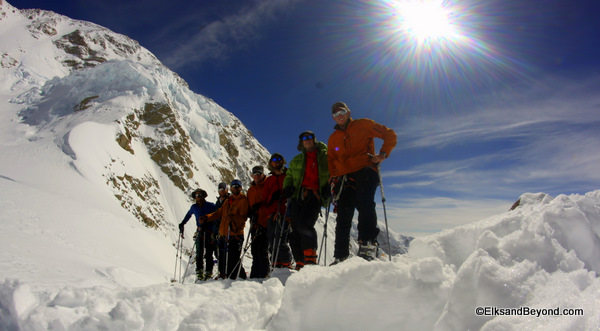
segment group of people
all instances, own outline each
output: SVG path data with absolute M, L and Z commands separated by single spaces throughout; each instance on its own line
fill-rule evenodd
M 299 134 L 298 149 L 300 153 L 291 160 L 288 167 L 284 156 L 276 152 L 268 159 L 268 177 L 262 165 L 252 167 L 252 181 L 246 195 L 242 191 L 242 182 L 236 179 L 229 184 L 232 193 L 228 193 L 227 183 L 219 183 L 219 195 L 215 204 L 206 201 L 207 192 L 199 188 L 191 194 L 195 201 L 179 226 L 182 235 L 186 223 L 194 214 L 197 223 L 196 242 L 196 272 L 199 280 L 206 280 L 213 277 L 213 254 L 218 255 L 218 278 L 266 278 L 274 268 L 294 268 L 300 271 L 304 266 L 317 264 L 318 239 L 315 225 L 322 207 L 328 208 L 331 203 L 335 203 L 337 212 L 335 234 L 334 265 L 349 257 L 350 233 L 354 211 L 358 210 L 358 256 L 368 260 L 376 259 L 378 247 L 377 237 L 379 233 L 374 198 L 380 179 L 378 165 L 389 156 L 396 144 L 396 135 L 393 130 L 370 119 L 352 119 L 350 108 L 343 102 L 336 102 L 331 109 L 335 127 L 326 144 L 318 140 L 312 131 L 306 131 Z M 244 239 L 244 227 L 250 218 L 250 231 L 247 238 L 252 256 L 252 267 L 248 276 L 241 262 Z M 375 153 L 374 137 L 384 140 L 379 153 Z

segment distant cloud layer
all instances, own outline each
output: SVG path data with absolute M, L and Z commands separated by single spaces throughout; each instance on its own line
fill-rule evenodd
M 395 207 L 402 208 L 397 217 L 402 218 L 407 226 L 414 221 L 413 228 L 423 221 L 434 231 L 449 226 L 435 222 L 436 218 L 442 218 L 459 224 L 473 221 L 472 216 L 492 215 L 493 209 L 498 207 L 507 208 L 520 194 L 528 192 L 544 192 L 552 195 L 576 193 L 583 193 L 597 188 L 600 178 L 600 97 L 593 86 L 600 86 L 600 79 L 595 77 L 586 79 L 570 80 L 546 77 L 537 87 L 526 91 L 511 91 L 502 96 L 495 95 L 494 99 L 501 102 L 484 102 L 488 106 L 459 113 L 443 114 L 433 117 L 424 116 L 411 118 L 398 130 L 402 149 L 422 150 L 424 154 L 438 154 L 436 158 L 416 161 L 404 170 L 384 172 L 384 180 L 389 188 L 398 189 L 405 194 Z M 435 195 L 448 197 L 443 205 Z M 444 206 L 443 211 L 431 206 Z
M 407 134 L 409 147 L 413 148 L 434 147 L 476 139 L 490 140 L 520 137 L 557 137 L 553 134 L 571 134 L 567 127 L 587 124 L 600 121 L 600 98 L 596 87 L 600 85 L 600 78 L 593 78 L 586 81 L 571 82 L 562 80 L 556 80 L 551 85 L 546 83 L 541 87 L 527 92 L 521 91 L 513 91 L 494 96 L 496 105 L 487 104 L 485 108 L 476 109 L 463 113 L 437 116 L 433 118 L 414 118 L 414 124 L 409 125 L 401 131 Z M 498 100 L 503 103 L 498 105 Z
M 264 27 L 273 22 L 288 8 L 301 0 L 267 0 L 265 1 L 256 1 L 250 6 L 239 12 L 208 23 L 196 32 L 186 36 L 185 40 L 180 40 L 178 45 L 162 58 L 164 64 L 175 70 L 189 65 L 199 66 L 207 61 L 226 58 L 233 52 L 253 46 L 261 37 L 261 31 Z M 192 15 L 183 19 L 191 25 L 198 24 Z M 176 23 L 180 26 L 177 28 L 181 30 L 181 23 Z

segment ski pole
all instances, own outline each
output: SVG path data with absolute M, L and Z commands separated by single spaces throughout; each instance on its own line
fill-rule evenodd
M 181 281 L 182 273 L 182 264 L 183 252 L 184 238 L 185 240 L 183 233 L 181 235 L 181 244 L 179 248 L 179 281 Z
M 184 273 L 182 278 L 181 276 L 181 283 L 183 284 L 189 268 L 190 263 L 191 265 L 191 260 L 194 255 L 195 249 L 196 251 L 196 246 L 200 236 L 200 234 L 198 234 L 194 242 L 191 253 L 189 257 L 188 262 L 186 266 L 185 272 Z
M 275 217 L 276 222 L 274 231 L 273 236 L 274 237 L 272 249 L 273 252 L 271 264 L 271 272 L 273 269 L 277 261 L 279 253 L 279 249 L 283 235 L 283 226 L 281 220 L 281 214 L 278 212 Z M 279 235 L 277 235 L 277 230 L 279 230 Z
M 271 251 L 276 253 L 271 256 L 272 257 L 271 264 L 271 269 L 269 272 L 269 276 L 272 271 L 277 261 L 278 256 L 279 252 L 279 247 L 281 243 L 282 234 L 281 233 L 282 229 L 281 222 L 282 215 L 280 210 L 283 198 L 283 197 L 282 193 L 278 200 L 277 208 L 277 212 L 275 215 L 273 220 L 276 220 L 276 225 L 279 225 L 280 230 L 279 241 L 276 246 L 276 238 L 277 240 L 276 233 L 278 232 L 274 231 L 273 234 L 273 243 Z M 278 228 L 276 227 L 275 227 L 275 231 Z
M 207 255 L 206 240 L 205 234 L 207 234 L 203 231 L 201 231 L 202 241 L 202 256 L 200 256 L 200 259 L 203 260 L 203 278 L 205 273 L 206 275 L 207 259 L 204 258 Z M 195 262 L 198 263 L 198 261 Z
M 325 246 L 324 252 L 325 254 L 324 263 L 325 267 L 327 265 L 326 258 L 327 251 L 326 247 L 327 245 L 326 238 L 328 237 L 327 232 L 327 225 L 329 214 L 331 204 L 335 204 L 339 199 L 343 190 L 347 175 L 344 175 L 342 178 L 339 191 L 333 196 L 334 187 L 334 183 L 331 183 L 330 191 L 332 195 L 328 198 L 329 202 L 327 204 L 326 217 L 324 225 L 324 229 L 321 246 L 321 250 Z M 321 253 L 319 253 L 318 264 L 320 260 Z
M 383 207 L 384 215 L 386 229 L 387 243 L 389 251 L 388 254 L 389 260 L 391 263 L 391 253 L 392 255 L 390 240 L 388 223 L 385 203 L 386 199 L 385 198 L 383 185 L 381 173 L 381 165 L 379 162 L 377 165 L 377 170 L 379 177 L 379 181 L 382 199 L 382 203 Z
M 179 235 L 176 247 L 176 257 L 174 271 L 174 275 L 172 279 L 171 278 L 171 282 L 176 282 L 177 278 L 177 268 L 179 257 L 179 253 L 181 242 L 182 237 L 183 236 Z
M 284 237 L 284 233 L 285 223 L 286 225 L 285 219 L 282 223 L 279 219 L 278 221 L 279 225 L 279 238 L 278 243 L 276 247 L 276 253 L 274 257 L 271 269 L 268 275 L 269 277 L 272 272 L 274 268 L 274 266 L 278 258 L 280 250 L 280 247 L 282 240 L 287 241 L 287 229 L 285 233 L 285 238 L 282 237 Z
M 275 254 L 276 250 L 277 236 L 277 229 L 279 221 L 278 214 L 279 216 L 279 212 L 278 211 L 270 221 L 269 223 L 274 223 L 273 228 L 273 234 L 272 232 L 273 238 L 272 243 L 269 250 L 270 256 L 270 265 L 271 269 L 275 267 L 274 266 L 276 262 Z M 267 227 L 267 236 L 269 236 L 269 232 Z
M 226 247 L 225 265 L 225 275 L 228 279 L 229 277 L 229 271 L 228 267 L 229 259 L 229 248 L 230 230 L 230 224 L 229 224 L 227 237 L 226 240 L 226 244 L 225 249 Z
M 238 278 L 241 272 L 243 258 L 244 258 L 246 253 L 250 247 L 250 245 L 254 239 L 256 237 L 252 237 L 251 239 L 251 231 L 252 233 L 251 229 L 248 233 L 246 240 L 246 244 L 238 262 L 233 269 L 234 271 L 238 266 L 237 276 L 236 274 L 236 279 Z
M 326 248 L 328 235 L 327 234 L 327 226 L 331 203 L 331 197 L 328 197 L 327 202 L 327 206 L 325 216 L 325 220 L 323 229 L 323 233 L 319 254 L 317 263 L 319 266 L 322 253 L 324 247 L 325 258 L 324 256 L 324 266 L 328 265 L 327 264 L 326 260 L 327 248 Z

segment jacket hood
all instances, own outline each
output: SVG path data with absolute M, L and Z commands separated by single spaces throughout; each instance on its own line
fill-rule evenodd
M 314 138 L 313 139 L 313 140 L 317 146 L 318 149 L 318 145 L 319 141 L 318 141 L 314 132 L 310 131 L 305 131 L 299 135 L 297 149 L 299 151 L 304 152 L 304 150 L 303 141 L 301 137 L 306 134 L 312 134 Z

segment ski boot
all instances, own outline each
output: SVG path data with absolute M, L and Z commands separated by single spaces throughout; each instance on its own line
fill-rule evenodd
M 345 258 L 335 258 L 333 263 L 332 261 L 332 263 L 328 266 L 333 266 L 338 264 L 346 260 L 347 259 L 349 258 L 347 257 L 343 257 Z
M 376 260 L 377 256 L 378 248 L 377 242 L 363 241 L 359 241 L 359 248 L 358 253 L 357 255 L 368 261 Z
M 275 267 L 276 268 L 283 268 L 292 269 L 292 267 L 291 262 L 276 262 Z
M 317 263 L 317 250 L 315 249 L 305 249 L 303 253 L 304 253 L 304 264 L 307 265 L 316 265 Z

